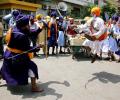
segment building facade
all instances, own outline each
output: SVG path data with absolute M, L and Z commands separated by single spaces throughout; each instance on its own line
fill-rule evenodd
M 41 8 L 41 5 L 39 4 L 37 4 L 37 0 L 0 0 L 0 21 L 2 21 L 2 17 L 10 13 L 12 11 L 10 10 L 18 9 L 23 13 L 27 14 L 36 13 L 36 10 L 39 8 Z M 4 28 L 5 30 L 8 29 L 8 24 L 7 26 L 4 22 L 3 25 L 4 23 Z
M 81 18 L 83 18 L 85 16 L 86 12 L 85 12 L 87 9 L 88 5 L 95 5 L 93 4 L 97 5 L 102 6 L 104 5 L 104 1 L 106 0 L 62 0 L 67 3 L 69 7 L 69 12 L 73 12 L 71 14 L 72 16 L 78 18 L 76 17 Z

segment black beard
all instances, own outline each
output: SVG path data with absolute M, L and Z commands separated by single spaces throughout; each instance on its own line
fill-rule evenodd
M 26 29 L 22 30 L 22 31 L 25 35 L 29 35 L 30 34 L 30 30 Z

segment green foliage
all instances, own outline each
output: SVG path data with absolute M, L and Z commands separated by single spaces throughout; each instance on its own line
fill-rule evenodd
M 97 6 L 97 5 L 90 3 L 89 3 L 87 8 L 86 9 L 86 13 L 84 17 L 87 16 L 91 16 L 91 10 L 92 8 Z
M 94 3 L 89 3 L 87 7 L 80 7 L 80 12 L 74 11 L 72 9 L 72 12 L 69 12 L 70 13 L 68 14 L 74 18 L 83 18 L 87 16 L 91 16 L 91 9 L 94 7 L 99 5 L 92 4 Z M 104 20 L 105 19 L 104 14 L 104 12 L 107 12 L 110 17 L 114 14 L 116 13 L 117 7 L 114 0 L 107 0 L 106 3 L 106 5 L 102 6 L 101 7 L 101 16 Z M 69 10 L 71 11 L 71 9 Z
M 104 16 L 104 12 L 107 12 L 110 17 L 114 14 L 116 13 L 116 8 L 115 4 L 114 4 L 110 1 L 109 3 L 109 0 L 107 2 L 106 0 L 106 5 L 102 6 L 101 9 L 101 16 L 104 20 L 105 19 Z M 90 16 L 91 12 L 91 9 L 96 6 L 97 6 L 99 5 L 89 4 L 86 11 L 86 16 Z
M 110 17 L 114 14 L 115 14 L 117 9 L 116 10 L 116 6 L 111 3 L 113 2 L 106 1 L 106 5 L 101 8 L 101 14 L 103 18 L 104 19 L 105 19 L 104 16 L 104 12 L 107 12 Z

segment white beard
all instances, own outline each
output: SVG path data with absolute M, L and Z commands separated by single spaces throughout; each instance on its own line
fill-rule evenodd
M 95 20 L 96 16 L 97 15 L 93 15 L 93 20 Z

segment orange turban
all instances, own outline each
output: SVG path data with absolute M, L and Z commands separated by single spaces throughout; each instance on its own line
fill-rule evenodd
M 91 9 L 91 13 L 97 15 L 95 16 L 100 16 L 101 11 L 99 7 L 94 7 Z

